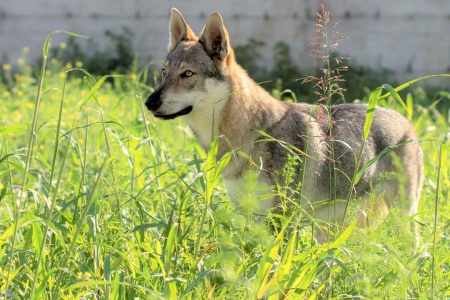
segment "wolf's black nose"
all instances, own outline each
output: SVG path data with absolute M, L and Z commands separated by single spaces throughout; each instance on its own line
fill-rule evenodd
M 161 89 L 157 88 L 147 99 L 145 103 L 145 105 L 147 108 L 149 110 L 153 112 L 159 109 L 162 104 L 161 97 Z

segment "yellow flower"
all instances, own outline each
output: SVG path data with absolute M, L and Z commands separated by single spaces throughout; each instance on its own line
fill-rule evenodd
M 60 72 L 58 76 L 60 77 L 58 78 L 62 78 L 62 79 L 66 77 L 66 72 Z
M 15 110 L 13 114 L 13 121 L 16 123 L 20 123 L 22 118 L 22 116 L 19 110 Z
M 52 58 L 51 60 L 51 64 L 57 64 L 57 62 L 58 62 L 56 58 Z
M 84 64 L 80 61 L 76 61 L 75 64 L 75 65 L 77 68 L 81 68 L 83 65 Z
M 17 93 L 17 96 L 22 97 L 23 95 L 23 91 L 19 90 Z
M 5 90 L 4 92 L 3 90 L 3 96 L 6 98 L 10 97 L 11 93 L 10 92 Z
M 18 58 L 17 61 L 18 65 L 21 66 L 25 65 L 25 60 L 22 58 Z
M 2 67 L 3 70 L 6 71 L 10 71 L 12 67 L 10 64 L 3 64 Z
M 26 54 L 27 53 L 30 51 L 30 48 L 26 46 L 27 47 L 23 47 L 22 49 L 22 53 Z
M 137 75 L 133 73 L 132 75 L 131 73 L 131 78 L 134 82 L 137 78 Z
M 69 61 L 67 64 L 66 62 L 65 68 L 68 69 L 72 69 L 73 67 L 71 63 Z
M 66 49 L 67 45 L 65 44 L 67 43 L 61 42 L 59 46 L 61 49 Z
M 98 102 L 101 104 L 107 103 L 106 102 L 108 98 L 109 97 L 105 95 L 101 95 L 98 97 Z

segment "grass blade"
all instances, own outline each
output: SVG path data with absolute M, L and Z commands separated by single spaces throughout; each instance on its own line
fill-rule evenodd
M 36 137 L 36 131 L 40 105 L 44 80 L 48 55 L 48 51 L 50 44 L 51 39 L 55 34 L 62 33 L 72 36 L 77 37 L 85 37 L 75 33 L 67 31 L 62 30 L 58 30 L 49 34 L 47 37 L 43 47 L 42 58 L 43 58 L 41 66 L 37 93 L 35 102 L 34 106 L 34 110 L 33 117 L 31 125 L 30 135 L 27 147 L 27 151 L 25 167 L 21 188 L 19 195 L 19 199 L 16 204 L 14 216 L 15 216 L 15 229 L 11 249 L 11 253 L 14 253 L 18 221 L 20 208 L 22 205 L 22 200 L 24 195 L 24 191 L 27 183 L 27 179 L 33 154 L 33 150 Z M 8 273 L 10 273 L 12 266 L 13 255 L 11 255 L 8 267 Z M 36 282 L 32 286 L 32 290 L 31 294 L 33 294 L 36 286 Z M 9 284 L 9 280 L 7 279 L 5 287 L 8 288 Z
M 437 230 L 438 208 L 439 198 L 440 186 L 440 182 L 442 162 L 442 152 L 444 144 L 446 143 L 448 139 L 450 134 L 448 132 L 445 136 L 440 144 L 438 158 L 437 178 L 436 185 L 435 201 L 434 212 L 433 237 L 433 246 L 432 265 L 431 294 L 433 298 L 435 294 L 435 256 L 436 242 Z
M 406 88 L 411 86 L 419 82 L 429 79 L 433 78 L 446 77 L 450 77 L 450 74 L 438 74 L 434 75 L 429 75 L 414 79 L 402 84 L 394 89 L 396 91 L 394 92 L 399 92 Z M 392 94 L 389 92 L 384 94 L 379 98 L 382 99 L 383 99 L 387 97 Z
M 21 124 L 19 125 L 11 125 L 0 129 L 0 136 L 16 132 L 25 131 L 29 129 L 29 125 Z

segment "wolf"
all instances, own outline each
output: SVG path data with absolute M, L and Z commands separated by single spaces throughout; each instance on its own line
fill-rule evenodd
M 392 207 L 399 207 L 408 217 L 417 215 L 423 180 L 423 166 L 422 153 L 413 127 L 405 118 L 392 110 L 376 107 L 369 135 L 363 144 L 363 132 L 368 106 L 361 104 L 344 104 L 329 106 L 300 103 L 289 103 L 276 99 L 254 81 L 236 61 L 229 35 L 220 14 L 215 12 L 209 17 L 199 37 L 192 30 L 180 12 L 173 7 L 170 15 L 168 54 L 162 69 L 162 81 L 144 103 L 157 119 L 169 120 L 182 116 L 193 131 L 202 147 L 208 152 L 213 137 L 223 136 L 219 143 L 217 159 L 222 158 L 227 152 L 240 150 L 246 155 L 236 155 L 228 164 L 222 174 L 231 201 L 238 203 L 244 190 L 246 173 L 258 166 L 258 182 L 264 184 L 270 192 L 270 187 L 285 182 L 281 171 L 292 155 L 300 157 L 299 163 L 295 164 L 296 177 L 292 186 L 301 186 L 298 203 L 314 220 L 322 220 L 329 224 L 338 224 L 344 221 L 348 203 L 340 200 L 352 198 L 362 209 L 384 214 Z M 275 196 L 258 203 L 262 212 L 277 207 L 281 198 Z M 318 242 L 329 241 L 329 228 L 315 231 Z M 356 184 L 352 184 L 356 167 L 368 166 Z M 374 190 L 383 200 L 372 205 L 368 204 L 369 193 Z M 384 174 L 390 174 L 386 180 L 379 180 Z

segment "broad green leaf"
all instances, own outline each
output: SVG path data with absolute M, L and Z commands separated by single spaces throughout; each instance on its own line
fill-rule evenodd
M 404 89 L 421 81 L 432 78 L 445 77 L 450 77 L 450 74 L 437 74 L 435 75 L 431 75 L 425 76 L 411 80 L 407 82 L 402 84 L 394 89 L 397 93 L 398 92 Z M 380 99 L 383 99 L 389 96 L 391 94 L 388 92 L 381 96 Z
M 257 295 L 258 299 L 262 299 L 266 292 L 271 286 L 268 282 L 269 275 L 275 264 L 277 260 L 278 252 L 282 243 L 286 229 L 291 223 L 295 215 L 296 214 L 292 214 L 286 221 L 277 236 L 275 240 L 269 245 L 260 261 L 259 267 L 256 273 L 256 277 L 254 283 L 254 289 Z M 271 283 L 274 284 L 274 282 Z
M 88 102 L 90 98 L 94 96 L 94 94 L 98 91 L 105 81 L 109 78 L 116 78 L 125 77 L 122 75 L 105 75 L 100 78 L 90 90 L 88 93 L 81 101 L 77 106 L 76 112 L 77 111 L 78 111 Z
M 289 239 L 287 243 L 284 248 L 281 259 L 281 263 L 278 270 L 279 274 L 279 281 L 281 282 L 290 274 L 292 266 L 292 261 L 295 248 L 295 247 L 297 240 L 298 231 L 296 230 L 295 230 Z
M 415 142 L 412 140 L 408 140 L 397 145 L 391 146 L 389 146 L 384 149 L 374 158 L 369 161 L 363 165 L 357 173 L 356 172 L 354 183 L 352 184 L 356 185 L 364 174 L 364 173 L 369 167 L 375 163 L 385 154 L 395 148 L 402 146 L 411 142 Z
M 395 100 L 403 107 L 408 114 L 409 114 L 408 108 L 407 107 L 404 102 L 401 98 L 401 97 L 398 93 L 391 85 L 387 84 L 383 84 L 382 87 L 383 89 L 387 90 L 394 99 Z
M 346 240 L 347 240 L 353 231 L 357 223 L 356 221 L 353 221 L 338 237 L 330 246 L 330 248 L 337 248 L 343 245 Z
M 367 140 L 370 131 L 374 116 L 375 110 L 375 108 L 379 100 L 382 90 L 381 86 L 372 91 L 369 98 L 368 108 L 367 106 L 367 108 L 365 122 L 363 132 L 363 140 Z
M 15 132 L 24 131 L 28 130 L 30 127 L 29 125 L 21 124 L 17 125 L 11 125 L 0 129 L 0 136 Z
M 88 39 L 88 37 L 83 35 L 82 35 L 72 32 L 64 30 L 57 30 L 55 31 L 54 31 L 48 35 L 44 44 L 43 51 L 43 57 L 46 58 L 47 58 L 48 54 L 48 50 L 50 46 L 50 42 L 53 35 L 61 33 L 75 37 Z
M 14 223 L 4 231 L 0 237 L 0 246 L 3 246 L 6 242 L 7 239 L 14 235 L 14 231 L 16 230 Z M 28 217 L 26 216 L 22 216 L 17 222 L 17 230 L 21 228 L 22 227 L 24 223 L 28 221 Z
M 412 120 L 414 110 L 413 103 L 413 98 L 411 93 L 408 93 L 406 97 L 406 104 L 408 115 L 409 116 L 407 118 L 410 123 Z

